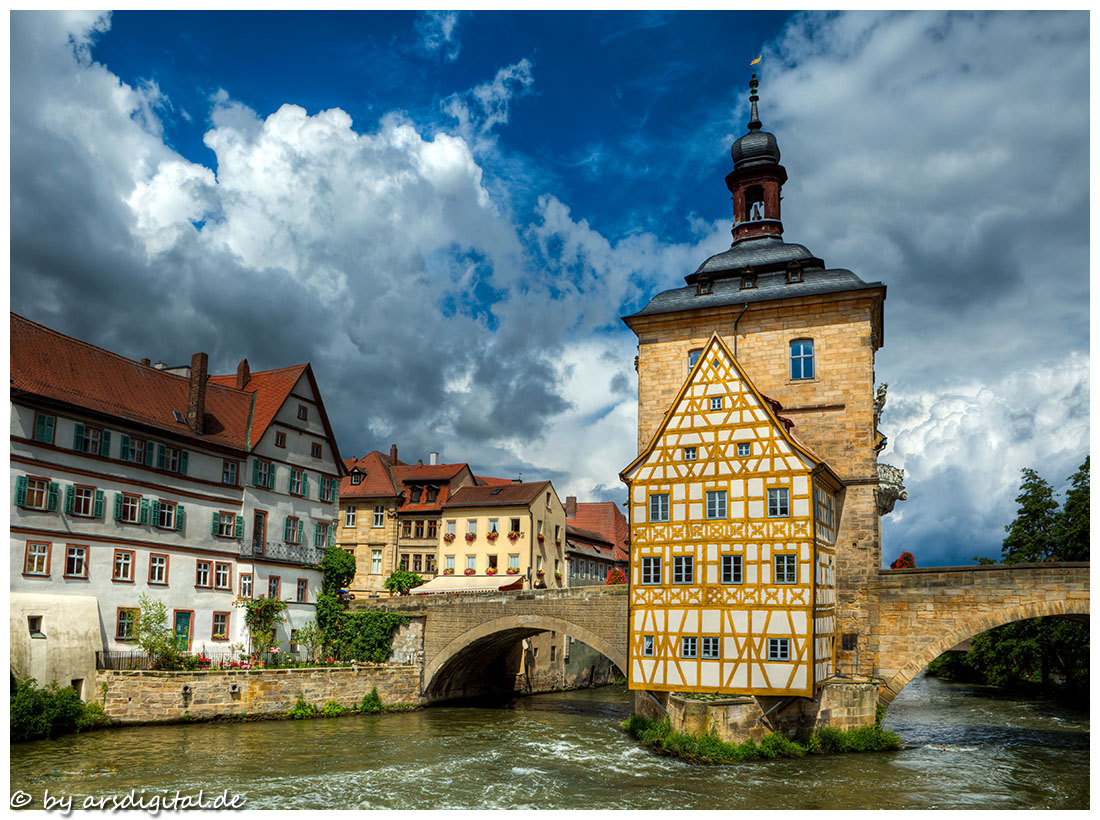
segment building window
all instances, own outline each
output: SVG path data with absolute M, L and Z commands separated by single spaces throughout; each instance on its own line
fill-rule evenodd
M 662 583 L 662 578 L 661 557 L 643 557 L 641 560 L 641 583 L 647 585 L 657 585 Z
M 416 520 L 414 526 L 414 537 L 421 540 L 424 536 L 424 520 Z
M 266 511 L 256 510 L 254 514 L 253 539 L 253 552 L 256 554 L 263 554 L 266 540 L 266 527 L 267 515 Z
M 167 446 L 162 444 L 158 444 L 157 453 L 157 467 L 169 472 L 186 474 L 187 456 L 187 452 L 178 448 Z
M 789 514 L 789 492 L 788 488 L 768 488 L 768 517 L 787 517 Z
M 345 527 L 355 527 L 356 523 L 356 508 L 352 505 L 350 505 L 345 508 Z
M 375 505 L 373 511 L 373 528 L 380 528 L 384 526 L 384 518 L 385 510 L 383 505 Z
M 719 642 L 719 638 L 704 636 L 701 640 L 701 657 L 704 659 L 717 659 L 720 657 Z
M 123 582 L 132 583 L 134 579 L 134 552 L 127 550 L 115 550 L 114 555 L 112 580 L 118 582 Z
M 412 558 L 413 572 L 419 573 L 423 571 L 422 568 L 422 555 L 419 553 L 413 554 Z
M 362 474 L 358 472 L 353 472 L 351 476 L 351 481 L 352 485 L 359 485 L 362 480 Z
M 420 503 L 422 488 L 418 485 L 413 485 L 409 491 L 410 502 L 416 504 Z
M 141 500 L 140 496 L 127 493 L 117 493 L 115 497 L 115 519 L 124 523 L 141 523 Z M 146 519 L 148 512 L 146 508 Z
M 688 367 L 690 371 L 695 365 L 702 353 L 702 349 L 695 349 L 688 352 Z
M 791 380 L 814 379 L 814 357 L 812 340 L 797 340 L 790 343 L 790 376 Z
M 50 444 L 54 444 L 54 433 L 56 425 L 56 420 L 55 416 L 42 414 L 36 412 L 33 437 L 34 441 Z
M 737 457 L 747 457 L 751 455 L 752 449 L 751 443 L 745 442 L 739 442 L 737 445 Z
M 211 562 L 202 560 L 196 561 L 196 578 L 195 587 L 209 588 L 211 585 Z
M 476 556 L 470 555 L 466 555 L 466 569 L 476 571 Z
M 287 516 L 284 527 L 284 540 L 286 543 L 297 544 L 301 542 L 301 532 L 302 528 L 300 520 L 296 517 L 292 516 Z
M 70 488 L 71 504 L 66 504 L 69 508 L 68 511 L 71 515 L 80 516 L 93 517 L 95 509 L 96 494 L 95 488 L 74 486 Z
M 297 579 L 296 598 L 296 603 L 306 603 L 308 599 L 308 579 Z
M 183 530 L 183 506 L 173 502 L 161 500 L 153 500 L 155 526 L 161 529 L 173 530 Z
M 116 640 L 123 641 L 130 641 L 135 639 L 135 630 L 137 618 L 139 610 L 134 608 L 119 608 L 117 612 L 116 635 Z
M 119 459 L 123 461 L 139 464 L 145 464 L 148 450 L 146 441 L 123 434 L 121 439 Z
M 167 585 L 168 556 L 163 554 L 150 554 L 149 575 L 148 583 L 151 585 Z
M 645 635 L 643 638 L 643 646 L 642 655 L 645 657 L 654 657 L 655 640 L 655 636 L 651 635 Z
M 274 443 L 275 447 L 282 448 L 286 448 L 286 436 L 284 432 L 278 431 L 275 434 L 275 438 Z
M 789 649 L 789 639 L 783 638 L 768 638 L 768 660 L 773 661 L 786 661 L 790 660 Z
M 694 582 L 693 565 L 693 556 L 673 556 L 673 577 L 672 582 L 675 584 L 690 584 Z
M 253 577 L 252 573 L 239 573 L 239 594 L 242 599 L 251 599 L 253 592 Z
M 231 538 L 235 537 L 237 518 L 233 512 L 220 512 L 213 514 L 214 520 L 214 535 L 226 538 Z
M 691 447 L 683 447 L 683 459 L 686 461 L 693 461 L 697 459 L 697 448 L 693 446 Z
M 274 599 L 278 599 L 280 594 L 281 580 L 279 576 L 269 576 L 268 597 Z
M 711 411 L 721 410 L 723 406 L 723 397 L 719 396 L 711 397 L 709 401 L 709 406 Z
M 308 420 L 308 410 L 306 406 L 299 404 L 297 411 L 297 418 L 300 420 Z
M 325 523 L 315 522 L 314 547 L 319 548 L 324 548 L 332 545 L 332 533 L 329 524 Z
M 455 557 L 452 555 L 446 555 L 445 558 L 445 569 L 453 571 L 455 568 Z
M 27 542 L 23 574 L 27 575 L 48 577 L 50 573 L 50 558 L 51 544 L 42 542 Z
M 74 450 L 93 455 L 107 455 L 109 444 L 109 434 L 99 428 L 76 423 L 74 434 Z
M 371 574 L 378 575 L 382 573 L 382 549 L 373 549 L 371 553 L 371 568 L 370 570 Z
M 224 562 L 215 562 L 214 567 L 214 588 L 221 590 L 231 590 L 231 564 Z
M 68 545 L 66 552 L 65 577 L 85 579 L 88 577 L 87 552 L 88 548 L 86 546 Z
M 439 487 L 429 485 L 426 490 L 426 501 L 429 503 L 434 503 L 438 496 Z
M 288 490 L 292 495 L 303 495 L 303 471 L 291 468 L 290 471 Z
M 217 641 L 227 641 L 229 637 L 229 612 L 213 612 L 213 618 L 211 638 Z
M 427 529 L 426 538 L 433 539 L 437 538 L 438 532 L 438 522 L 435 520 L 429 520 L 427 523 Z
M 774 555 L 775 583 L 796 583 L 797 579 L 797 558 L 794 554 Z
M 223 463 L 222 483 L 227 485 L 238 486 L 238 478 L 239 466 L 238 462 L 225 460 Z
M 311 445 L 311 457 L 313 458 L 320 459 L 322 456 L 322 448 L 320 443 L 313 442 Z
M 742 584 L 742 556 L 738 555 L 723 555 L 721 558 L 721 583 L 726 584 Z
M 257 459 L 254 463 L 253 478 L 253 484 L 259 487 L 271 489 L 273 485 L 274 471 L 273 466 L 270 462 Z
M 669 494 L 652 494 L 650 497 L 650 523 L 669 522 Z
M 510 527 L 509 532 L 512 533 L 513 532 L 518 534 L 520 531 L 520 518 L 511 518 L 510 521 Z
M 723 490 L 719 491 L 706 491 L 707 519 L 725 519 L 727 514 L 726 495 L 726 491 Z
M 476 519 L 467 520 L 467 534 L 471 534 L 476 535 L 477 531 L 477 523 Z
M 697 648 L 697 638 L 694 636 L 681 636 L 681 658 L 696 658 Z
M 58 484 L 49 482 L 48 479 L 21 476 L 16 478 L 16 505 L 24 508 L 48 511 L 56 511 L 59 488 Z

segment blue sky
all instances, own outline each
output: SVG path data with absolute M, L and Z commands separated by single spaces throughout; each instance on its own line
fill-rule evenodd
M 589 500 L 626 498 L 616 474 L 635 455 L 635 339 L 619 320 L 729 246 L 729 145 L 746 129 L 748 62 L 761 53 L 761 117 L 778 139 L 790 178 L 784 190 L 785 238 L 890 289 L 876 380 L 890 382 L 882 460 L 906 469 L 910 498 L 884 520 L 884 559 L 909 548 L 921 564 L 967 563 L 973 555 L 997 555 L 1023 467 L 1032 466 L 1059 488 L 1085 456 L 1089 441 L 1088 20 L 1086 13 L 379 13 L 15 13 L 11 16 L 11 304 L 18 313 L 128 356 L 181 363 L 201 348 L 224 373 L 246 355 L 254 369 L 312 361 L 344 456 L 397 443 L 406 461 L 437 450 L 486 474 L 552 478 L 559 493 Z

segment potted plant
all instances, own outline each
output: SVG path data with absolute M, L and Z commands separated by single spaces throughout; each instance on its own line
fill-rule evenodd
M 493 530 L 486 534 L 487 540 L 491 543 L 495 542 L 499 536 L 499 531 Z
M 488 576 L 493 576 L 497 573 L 497 569 L 494 567 L 488 567 L 485 574 Z
M 469 576 L 473 576 L 476 572 L 476 570 L 472 568 L 468 568 L 464 570 L 464 575 Z
M 449 544 L 453 542 L 456 537 L 455 533 L 451 532 L 446 532 L 443 537 L 444 542 Z
M 515 575 L 519 573 L 519 567 L 510 567 L 505 571 L 510 575 Z
M 538 543 L 541 545 L 544 543 L 545 539 L 545 535 L 541 533 L 537 536 Z
M 522 536 L 522 532 L 516 530 L 508 532 L 507 536 L 510 541 L 514 543 Z
M 557 547 L 561 547 L 562 543 L 562 541 L 560 537 L 556 539 L 555 540 L 555 544 Z
M 544 577 L 545 573 L 545 571 L 541 569 L 536 570 L 536 575 L 540 578 Z
M 556 571 L 555 574 L 555 579 L 560 583 L 562 580 L 563 576 L 561 572 L 562 571 Z
M 476 533 L 470 532 L 465 533 L 465 540 L 469 543 L 473 543 L 476 539 Z
M 903 551 L 897 560 L 891 563 L 890 567 L 895 569 L 900 568 L 916 568 L 914 556 L 909 551 Z
M 454 575 L 455 572 L 454 568 L 445 568 L 443 572 L 443 575 Z
M 605 581 L 605 585 L 609 585 L 626 584 L 626 576 L 622 569 L 618 568 L 612 568 L 608 573 Z

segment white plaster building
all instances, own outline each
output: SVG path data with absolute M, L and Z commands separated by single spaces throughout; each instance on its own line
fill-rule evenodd
M 192 651 L 218 652 L 247 641 L 242 608 L 233 605 L 237 597 L 277 596 L 290 602 L 279 637 L 285 648 L 293 630 L 312 620 L 322 577 L 315 566 L 334 531 L 338 482 L 344 471 L 310 364 L 254 373 L 243 359 L 236 374 L 207 377 L 207 354 L 195 353 L 189 367 L 170 368 L 127 359 L 11 314 L 11 657 L 14 672 L 66 684 L 93 679 L 96 651 L 133 649 L 133 614 L 143 593 L 164 603 L 182 643 Z M 91 598 L 98 604 L 93 608 L 77 604 Z

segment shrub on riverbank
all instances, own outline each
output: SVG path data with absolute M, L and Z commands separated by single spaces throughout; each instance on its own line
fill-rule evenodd
M 901 744 L 901 738 L 876 724 L 853 730 L 841 730 L 831 727 L 823 727 L 812 734 L 802 734 L 793 741 L 775 732 L 765 736 L 758 744 L 750 739 L 741 744 L 733 744 L 723 741 L 713 734 L 707 734 L 700 737 L 673 731 L 667 719 L 660 721 L 633 714 L 621 725 L 626 732 L 654 750 L 692 762 L 716 764 L 740 763 L 753 760 L 800 757 L 808 754 L 897 750 Z
M 55 681 L 40 689 L 33 677 L 13 682 L 10 698 L 10 742 L 19 742 L 46 737 L 55 738 L 61 735 L 85 730 L 106 724 L 108 720 L 101 706 L 94 702 L 84 703 L 73 688 L 59 686 Z

